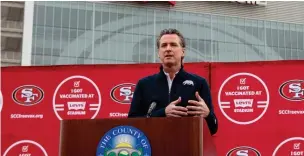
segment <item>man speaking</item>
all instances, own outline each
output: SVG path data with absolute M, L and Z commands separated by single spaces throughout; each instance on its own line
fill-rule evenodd
M 218 124 L 216 116 L 213 110 L 213 108 L 210 91 L 209 87 L 205 79 L 197 75 L 186 72 L 183 66 L 183 61 L 185 54 L 185 50 L 186 44 L 183 36 L 177 29 L 166 29 L 160 32 L 160 35 L 157 40 L 158 56 L 161 62 L 161 65 L 159 73 L 145 77 L 139 80 L 136 86 L 128 115 L 129 118 L 136 117 L 174 117 L 197 116 L 203 116 L 207 122 L 210 131 L 212 135 L 216 133 L 218 128 Z

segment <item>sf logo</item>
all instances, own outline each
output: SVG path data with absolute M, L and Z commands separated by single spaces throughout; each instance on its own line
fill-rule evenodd
M 285 82 L 280 86 L 279 91 L 280 95 L 284 98 L 291 101 L 300 101 L 304 100 L 304 80 L 290 80 Z
M 240 146 L 242 147 L 237 147 L 229 151 L 226 156 L 261 156 L 260 152 L 254 148 L 246 146 Z
M 289 93 L 293 93 L 294 94 L 293 98 L 299 98 L 304 96 L 304 88 L 301 88 L 301 83 L 293 83 L 289 85 Z
M 249 153 L 248 150 L 240 150 L 236 152 L 236 156 L 249 156 L 248 153 Z
M 111 92 L 110 94 L 112 99 L 116 102 L 122 104 L 130 104 L 132 100 L 135 89 L 135 87 L 136 85 L 132 83 L 121 83 L 123 84 L 119 84 L 112 88 Z
M 29 103 L 35 100 L 35 98 L 39 96 L 37 93 L 33 93 L 33 88 L 24 88 L 23 90 L 22 88 L 21 94 L 21 98 L 25 98 L 25 101 L 23 102 Z
M 120 96 L 123 96 L 124 97 L 124 101 L 131 101 L 131 98 L 133 98 L 133 93 L 134 93 L 131 89 L 133 88 L 131 86 L 128 86 L 120 88 Z

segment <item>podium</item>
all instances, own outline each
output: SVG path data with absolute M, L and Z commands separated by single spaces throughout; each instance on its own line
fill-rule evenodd
M 207 124 L 203 118 L 199 117 L 194 117 L 172 118 L 166 117 L 168 118 L 129 118 L 111 119 L 65 120 L 61 121 L 60 135 L 59 154 L 61 156 L 141 156 L 216 156 L 216 149 L 209 131 Z

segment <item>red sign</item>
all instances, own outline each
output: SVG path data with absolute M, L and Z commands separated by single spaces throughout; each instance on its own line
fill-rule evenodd
M 52 156 L 58 155 L 60 127 L 60 120 L 65 119 L 85 119 L 108 118 L 123 118 L 127 117 L 136 84 L 140 78 L 159 72 L 159 64 L 144 64 L 142 65 L 109 65 L 87 66 L 69 66 L 47 67 L 8 67 L 2 68 L 2 78 L 3 82 L 2 89 L 6 91 L 3 92 L 4 102 L 3 108 L 1 114 L 2 125 L 1 138 L 1 154 L 12 155 L 37 155 L 41 156 L 46 155 Z M 207 78 L 209 74 L 208 63 L 202 64 L 185 64 L 185 70 L 192 72 Z M 20 79 L 12 79 L 12 77 L 20 77 Z M 39 76 L 32 76 L 34 74 Z
M 301 71 L 304 65 L 304 61 L 284 61 L 275 62 L 228 63 L 217 63 L 211 64 L 211 89 L 216 112 L 219 123 L 219 129 L 216 135 L 215 140 L 218 150 L 218 155 L 266 155 L 273 156 L 301 154 L 302 148 L 298 146 L 295 150 L 293 147 L 302 143 L 304 138 L 303 124 L 299 124 L 304 120 L 304 100 L 302 100 L 304 74 Z M 296 141 L 280 145 L 285 140 L 291 140 L 295 137 L 298 137 Z
M 138 64 L 134 65 L 97 65 L 42 67 L 3 67 L 1 75 L 3 83 L 2 88 L 5 92 L 0 93 L 1 129 L 1 155 L 58 155 L 58 150 L 60 126 L 59 121 L 63 119 L 73 119 L 122 118 L 127 117 L 128 112 L 136 84 L 140 78 L 159 72 L 159 64 Z M 185 64 L 185 70 L 201 76 L 211 80 L 211 92 L 215 113 L 218 119 L 219 127 L 218 131 L 214 138 L 218 155 L 223 156 L 251 155 L 256 156 L 265 155 L 269 156 L 292 155 L 304 156 L 304 133 L 303 129 L 304 113 L 304 77 L 303 73 L 304 61 L 274 61 L 272 62 L 228 63 L 201 63 Z M 11 79 L 16 76 L 20 79 Z
M 173 6 L 177 5 L 176 4 L 176 1 L 167 1 Z

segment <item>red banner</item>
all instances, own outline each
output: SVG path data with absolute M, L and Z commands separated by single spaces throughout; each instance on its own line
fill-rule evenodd
M 176 1 L 167 1 L 173 6 L 177 5 L 176 4 Z
M 138 64 L 134 65 L 97 65 L 37 67 L 2 67 L 2 83 L 3 107 L 0 103 L 1 116 L 1 155 L 45 155 L 54 156 L 58 155 L 59 141 L 59 119 L 73 119 L 116 118 L 126 117 L 130 104 L 135 85 L 139 79 L 145 76 L 159 72 L 159 64 Z M 302 123 L 304 119 L 304 77 L 303 73 L 304 61 L 279 61 L 274 62 L 230 63 L 200 63 L 186 64 L 184 69 L 204 77 L 209 81 L 210 76 L 212 96 L 216 114 L 218 118 L 219 128 L 214 138 L 219 156 L 226 156 L 245 155 L 262 155 L 277 156 L 284 155 L 297 156 L 304 155 L 304 128 Z M 0 93 L 0 102 L 2 98 Z
M 218 63 L 212 64 L 211 71 L 211 81 L 213 101 L 215 105 L 215 110 L 218 118 L 219 128 L 218 132 L 215 137 L 215 141 L 218 149 L 218 155 L 225 156 L 246 155 L 260 156 L 258 155 L 273 156 L 289 156 L 304 155 L 304 71 L 304 61 L 282 61 L 280 62 L 264 62 L 242 63 Z
M 4 102 L 1 117 L 2 122 L 1 137 L 1 154 L 6 156 L 17 155 L 23 156 L 32 155 L 37 155 L 41 156 L 45 155 L 54 156 L 58 156 L 59 140 L 59 120 L 66 119 L 86 119 L 127 117 L 127 113 L 129 109 L 135 85 L 140 78 L 159 72 L 159 64 L 139 64 L 135 65 L 97 65 L 67 66 L 33 67 L 6 67 L 2 68 L 2 87 Z M 203 76 L 208 80 L 209 74 L 209 63 L 185 64 L 185 70 Z

